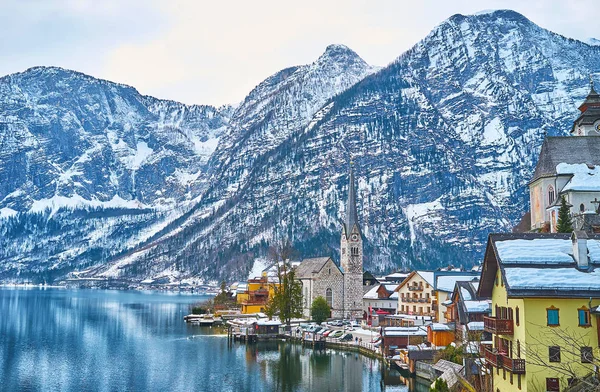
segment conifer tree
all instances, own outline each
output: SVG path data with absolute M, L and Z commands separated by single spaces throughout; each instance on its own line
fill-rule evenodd
M 557 227 L 557 232 L 562 233 L 569 233 L 573 231 L 572 222 L 570 212 L 564 194 L 561 198 L 561 206 L 559 210 L 559 213 Z

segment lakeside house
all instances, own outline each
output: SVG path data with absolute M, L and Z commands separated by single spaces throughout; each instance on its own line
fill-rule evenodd
M 494 387 L 502 391 L 532 390 L 541 385 L 549 391 L 559 391 L 570 385 L 575 378 L 592 374 L 596 371 L 594 359 L 598 352 L 600 331 L 599 317 L 593 313 L 600 303 L 600 236 L 581 232 L 549 234 L 539 233 L 493 234 L 488 239 L 478 296 L 492 298 L 492 316 L 484 316 L 484 330 L 492 334 L 493 347 L 485 349 L 485 362 L 494 370 L 492 374 Z

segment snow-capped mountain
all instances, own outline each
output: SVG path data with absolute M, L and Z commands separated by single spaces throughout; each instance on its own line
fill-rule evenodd
M 64 82 L 85 77 L 74 73 L 62 83 L 54 77 L 22 86 L 9 80 L 45 74 L 37 69 L 0 79 L 0 114 L 18 119 L 1 134 L 0 156 L 22 155 L 9 166 L 0 157 L 0 174 L 39 164 L 39 177 L 20 195 L 17 187 L 0 188 L 0 207 L 5 215 L 31 209 L 37 201 L 61 195 L 75 195 L 94 202 L 96 210 L 86 212 L 83 226 L 68 210 L 42 215 L 21 214 L 0 221 L 0 246 L 11 245 L 10 251 L 0 251 L 3 277 L 11 277 L 50 258 L 39 271 L 56 271 L 51 276 L 84 269 L 83 275 L 139 279 L 163 276 L 241 277 L 251 268 L 250 261 L 278 239 L 291 238 L 303 256 L 336 255 L 347 189 L 349 161 L 354 160 L 358 189 L 359 217 L 366 240 L 365 259 L 367 269 L 383 269 L 405 265 L 476 264 L 488 233 L 509 230 L 528 208 L 527 186 L 544 134 L 566 134 L 581 102 L 589 90 L 589 74 L 600 77 L 600 48 L 551 33 L 512 11 L 494 11 L 471 16 L 456 15 L 441 23 L 426 37 L 384 69 L 374 70 L 347 47 L 331 45 L 315 63 L 283 70 L 259 84 L 235 110 L 198 107 L 198 114 L 184 105 L 137 96 L 133 89 L 102 81 L 88 82 L 110 85 L 109 93 L 92 95 L 83 105 L 77 92 L 92 87 L 62 88 Z M 176 166 L 153 158 L 163 144 L 171 147 L 173 138 L 161 136 L 167 122 L 185 135 Z M 111 168 L 83 178 L 76 159 L 94 154 L 95 139 L 107 148 L 98 166 Z M 122 206 L 110 227 L 122 226 L 124 230 L 96 230 L 103 223 L 101 202 Z M 81 247 L 81 253 L 71 254 L 54 227 Z M 56 124 L 69 124 L 66 140 L 54 138 Z M 50 152 L 38 157 L 36 141 L 54 145 Z M 110 127 L 108 113 L 117 113 L 119 127 Z M 44 114 L 45 122 L 35 122 L 48 105 L 57 115 Z M 75 147 L 74 139 L 87 142 L 75 152 L 65 153 Z M 43 252 L 35 244 L 38 237 L 47 239 Z M 21 243 L 29 244 L 24 258 L 18 248 Z M 183 206 L 175 210 L 157 209 L 165 205 Z M 128 192 L 117 192 L 112 178 Z M 104 104 L 106 94 L 119 105 Z M 32 139 L 27 132 L 45 134 Z M 175 187 L 189 180 L 189 187 Z M 119 110 L 126 103 L 132 109 Z

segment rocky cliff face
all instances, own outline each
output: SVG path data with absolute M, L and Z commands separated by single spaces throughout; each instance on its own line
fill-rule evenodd
M 332 46 L 313 64 L 282 70 L 256 87 L 236 110 L 187 106 L 140 96 L 132 89 L 76 74 L 59 78 L 62 70 L 37 69 L 0 79 L 1 114 L 19 119 L 0 134 L 0 173 L 35 169 L 40 176 L 15 175 L 15 185 L 0 189 L 0 203 L 4 216 L 31 210 L 40 200 L 75 194 L 93 204 L 100 216 L 112 202 L 120 208 L 117 219 L 124 230 L 96 231 L 92 228 L 104 219 L 86 216 L 83 234 L 74 229 L 60 228 L 75 238 L 97 238 L 92 253 L 83 240 L 81 256 L 69 254 L 69 247 L 31 223 L 28 212 L 0 221 L 4 244 L 16 244 L 14 249 L 0 254 L 5 277 L 13 276 L 47 257 L 64 260 L 39 267 L 40 271 L 56 270 L 56 276 L 70 270 L 86 269 L 85 276 L 119 276 L 131 279 L 165 276 L 237 277 L 245 274 L 252 259 L 277 239 L 291 238 L 304 256 L 337 255 L 350 160 L 355 161 L 360 217 L 364 232 L 366 269 L 383 269 L 406 265 L 430 267 L 448 263 L 469 265 L 478 261 L 488 232 L 509 230 L 527 208 L 527 186 L 544 134 L 566 134 L 580 102 L 588 92 L 588 74 L 600 74 L 600 49 L 544 30 L 513 11 L 500 11 L 472 16 L 455 15 L 435 28 L 429 35 L 387 67 L 376 71 L 345 46 Z M 23 259 L 17 245 L 38 238 L 52 238 L 53 252 L 43 256 L 34 245 Z M 45 225 L 83 226 L 65 210 L 39 218 Z M 74 91 L 88 92 L 85 104 Z M 75 86 L 73 79 L 89 81 Z

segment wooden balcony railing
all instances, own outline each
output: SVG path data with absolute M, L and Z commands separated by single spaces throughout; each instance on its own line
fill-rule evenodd
M 486 362 L 491 365 L 503 368 L 515 374 L 525 374 L 525 360 L 523 359 L 511 358 L 501 353 L 494 352 L 489 348 L 486 347 L 484 350 L 485 358 Z
M 484 316 L 484 330 L 491 333 L 495 334 L 508 335 L 513 335 L 514 332 L 513 321 L 512 319 L 499 319 L 492 317 Z
M 421 291 L 423 290 L 423 286 L 421 285 L 416 286 L 412 285 L 409 285 L 408 288 L 409 291 Z

